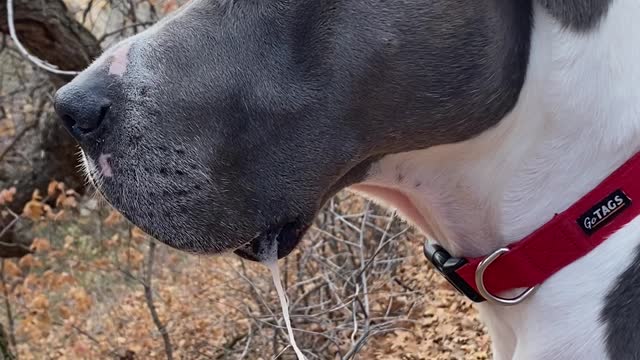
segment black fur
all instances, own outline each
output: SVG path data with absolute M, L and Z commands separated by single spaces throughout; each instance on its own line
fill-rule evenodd
M 607 12 L 613 0 L 538 0 L 543 7 L 553 16 L 559 20 L 564 25 L 575 30 L 582 31 L 587 31 L 595 29 Z
M 637 325 L 640 324 L 640 314 L 638 302 L 640 298 L 640 249 L 629 249 L 636 253 L 634 261 L 622 274 L 618 279 L 615 279 L 615 285 L 610 291 L 606 298 L 604 307 L 602 311 L 602 320 L 606 327 L 606 346 L 609 354 L 609 358 L 613 360 L 629 360 L 640 359 L 640 332 Z

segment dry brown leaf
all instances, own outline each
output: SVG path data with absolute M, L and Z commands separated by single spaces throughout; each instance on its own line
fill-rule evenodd
M 47 196 L 50 198 L 54 198 L 58 191 L 58 188 L 59 182 L 58 182 L 54 180 L 50 182 L 47 189 Z
M 67 235 L 66 237 L 65 235 L 63 249 L 68 250 L 70 250 L 72 247 L 75 240 L 71 235 Z
M 32 194 L 32 196 L 31 200 L 40 201 L 42 200 L 42 195 L 41 197 L 40 192 L 37 188 Z
M 122 215 L 117 211 L 115 210 L 111 210 L 108 216 L 105 218 L 104 223 L 105 225 L 112 226 L 121 223 L 123 219 Z
M 10 275 L 8 276 L 18 277 L 22 275 L 22 272 L 20 268 L 16 265 L 14 261 L 10 260 L 5 260 L 4 263 L 4 273 Z
M 42 279 L 45 285 L 50 286 L 51 284 L 55 279 L 56 275 L 54 271 L 50 269 L 48 270 L 46 270 L 42 275 Z
M 76 198 L 73 196 L 67 196 L 64 202 L 62 203 L 63 207 L 68 208 L 76 208 L 78 203 L 77 202 Z
M 23 283 L 25 290 L 26 291 L 28 290 L 25 289 L 35 288 L 37 288 L 41 282 L 37 275 L 33 274 L 28 274 Z
M 13 202 L 14 198 L 15 195 L 17 191 L 15 187 L 10 187 L 12 188 L 0 190 L 0 205 L 4 205 Z
M 70 195 L 68 191 L 66 192 L 68 193 L 62 193 L 57 197 L 56 202 L 56 207 L 61 206 L 64 208 L 73 208 L 77 207 L 77 201 L 74 195 Z
M 34 199 L 26 203 L 24 207 L 22 215 L 34 221 L 40 220 L 45 213 L 44 204 L 38 200 Z
M 53 278 L 49 285 L 52 289 L 57 289 L 61 288 L 65 285 L 71 285 L 75 283 L 75 282 L 73 278 L 69 273 L 63 272 Z
M 57 212 L 54 212 L 48 205 L 46 206 L 45 207 L 46 217 L 48 220 L 55 221 L 62 219 L 65 213 L 63 209 L 62 209 Z
M 28 269 L 34 267 L 38 264 L 38 260 L 31 254 L 28 254 L 24 256 L 19 260 L 19 266 L 24 269 L 26 268 Z
M 144 254 L 140 251 L 132 247 L 131 248 L 123 249 L 120 252 L 118 258 L 119 262 L 123 263 L 127 263 L 133 267 L 136 268 L 141 266 L 144 260 Z
M 145 232 L 143 231 L 138 227 L 134 227 L 131 232 L 132 238 L 133 239 L 139 242 L 147 239 L 147 236 Z
M 35 238 L 32 243 L 30 247 L 32 251 L 41 252 L 47 251 L 51 249 L 51 246 L 49 240 L 45 238 Z
M 81 313 L 88 311 L 91 307 L 92 303 L 91 297 L 87 293 L 84 288 L 78 287 L 74 287 L 69 291 L 69 295 L 70 295 L 74 301 L 76 306 L 75 310 Z
M 105 241 L 105 246 L 110 247 L 108 248 L 113 247 L 119 245 L 120 241 L 120 237 L 119 234 L 114 234 L 111 238 Z
M 111 262 L 109 259 L 105 258 L 102 258 L 94 260 L 92 264 L 96 269 L 105 270 L 109 269 L 111 266 Z
M 43 294 L 38 294 L 29 304 L 29 308 L 33 310 L 47 310 L 49 307 L 49 301 L 45 295 Z
M 73 344 L 71 348 L 73 354 L 79 358 L 85 358 L 88 356 L 86 355 L 90 353 L 90 346 L 85 340 L 80 338 L 76 340 Z
M 7 118 L 0 121 L 0 136 L 3 137 L 14 137 L 15 135 L 15 123 L 10 118 L 11 113 L 7 114 Z
M 67 306 L 61 305 L 58 307 L 58 311 L 61 318 L 65 319 L 65 320 L 70 318 L 71 316 L 71 311 Z
M 164 4 L 162 8 L 162 12 L 165 14 L 171 13 L 171 12 L 175 11 L 178 7 L 179 6 L 176 0 L 167 0 Z

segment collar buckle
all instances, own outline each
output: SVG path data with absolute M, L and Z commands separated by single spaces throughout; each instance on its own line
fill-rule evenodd
M 427 240 L 424 244 L 424 253 L 426 257 L 440 274 L 459 292 L 474 302 L 482 302 L 486 300 L 470 285 L 459 275 L 455 272 L 469 261 L 463 258 L 455 258 L 442 247 L 438 244 L 432 243 Z
M 507 306 L 517 305 L 522 302 L 530 296 L 535 293 L 539 286 L 534 286 L 526 289 L 519 295 L 513 298 L 505 298 L 497 296 L 488 291 L 484 283 L 484 274 L 487 268 L 498 258 L 502 255 L 511 251 L 507 248 L 500 248 L 487 257 L 482 260 L 476 269 L 475 276 L 476 285 L 480 294 L 491 303 Z

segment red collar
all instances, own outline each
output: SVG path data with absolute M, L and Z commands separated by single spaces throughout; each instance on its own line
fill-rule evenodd
M 547 223 L 525 238 L 508 246 L 501 255 L 495 254 L 493 262 L 484 267 L 482 283 L 490 295 L 513 289 L 534 287 L 542 283 L 558 271 L 587 254 L 603 242 L 612 234 L 640 214 L 640 203 L 634 203 L 632 199 L 640 199 L 640 152 L 615 171 L 594 189 L 562 213 L 556 215 Z M 425 253 L 429 259 L 442 274 L 459 290 L 473 301 L 484 301 L 487 293 L 479 290 L 476 281 L 477 270 L 482 262 L 489 257 L 469 258 L 453 258 L 439 245 L 425 244 Z

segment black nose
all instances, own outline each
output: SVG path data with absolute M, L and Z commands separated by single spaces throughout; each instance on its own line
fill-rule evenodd
M 94 133 L 106 119 L 112 103 L 106 94 L 106 86 L 91 80 L 83 80 L 77 79 L 59 89 L 55 96 L 54 106 L 57 113 L 64 125 L 78 141 L 82 140 L 84 136 Z

